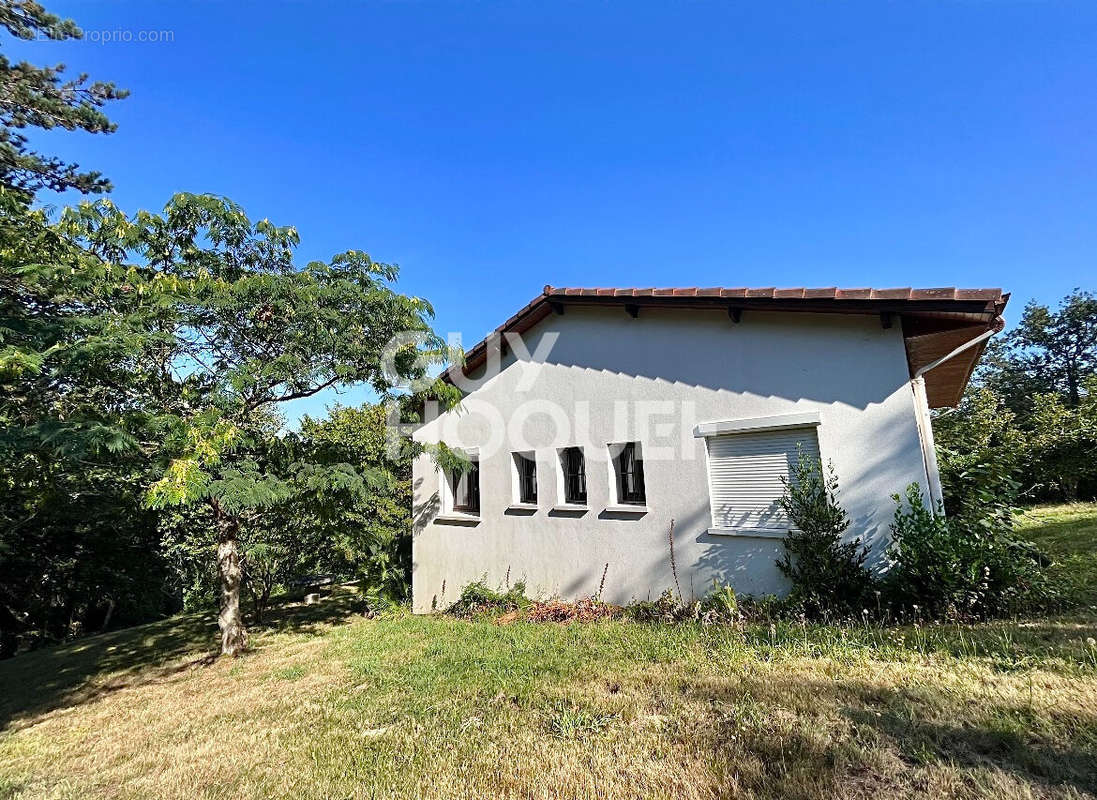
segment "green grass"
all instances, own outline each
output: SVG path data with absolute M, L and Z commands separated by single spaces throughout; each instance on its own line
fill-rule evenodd
M 253 651 L 236 661 L 209 657 L 216 633 L 209 619 L 185 616 L 0 662 L 0 798 L 456 797 L 815 798 L 846 797 L 1096 797 L 1097 785 L 1097 617 L 1085 610 L 1055 619 L 899 628 L 782 625 L 749 627 L 660 626 L 613 621 L 582 625 L 510 624 L 395 614 L 372 620 L 355 613 L 359 598 L 344 593 L 314 606 L 287 605 L 252 635 Z M 1097 506 L 1030 511 L 1025 531 L 1058 558 L 1056 569 L 1078 569 L 1077 586 L 1084 586 Z
M 1097 504 L 1087 503 L 1067 504 L 1035 507 L 1021 516 L 1019 525 L 1022 536 L 1030 539 L 1056 560 L 1051 569 L 1054 577 L 1066 587 L 1075 601 L 1082 606 L 1097 607 Z

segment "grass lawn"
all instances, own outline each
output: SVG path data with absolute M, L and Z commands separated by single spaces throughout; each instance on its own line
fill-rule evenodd
M 1072 593 L 1076 601 L 1085 606 L 1097 606 L 1097 504 L 1076 503 L 1071 504 L 1039 506 L 1022 514 L 1019 527 L 1022 535 L 1039 545 L 1043 550 L 1054 557 L 1056 562 L 1050 570 L 1054 578 Z
M 207 658 L 216 631 L 210 620 L 185 616 L 0 661 L 0 798 L 391 797 L 676 797 L 1097 797 L 1097 618 L 1091 609 L 1049 620 L 969 626 L 898 628 L 652 626 L 616 621 L 570 626 L 473 622 L 398 614 L 370 621 L 353 612 L 357 598 L 345 593 L 317 605 L 283 607 L 252 637 L 253 651 L 237 660 Z M 1040 508 L 1025 515 L 1026 532 L 1075 572 L 1076 589 L 1093 588 L 1097 505 Z

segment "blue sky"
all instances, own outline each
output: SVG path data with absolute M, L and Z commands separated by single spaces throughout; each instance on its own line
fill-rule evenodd
M 53 132 L 36 139 L 43 147 L 105 172 L 115 183 L 114 199 L 126 209 L 160 208 L 175 190 L 211 192 L 232 197 L 253 216 L 299 227 L 302 261 L 357 247 L 402 267 L 401 290 L 433 301 L 438 331 L 462 331 L 469 346 L 539 292 L 543 285 L 1000 286 L 1013 292 L 1010 323 L 1029 297 L 1051 303 L 1075 287 L 1097 284 L 1097 4 L 1090 2 L 580 2 L 378 2 L 374 3 L 66 2 L 46 3 L 90 31 L 171 31 L 170 42 L 4 43 L 5 51 L 39 63 L 60 61 L 133 90 L 109 111 L 120 129 L 109 138 Z M 327 396 L 299 404 L 290 413 L 322 413 Z

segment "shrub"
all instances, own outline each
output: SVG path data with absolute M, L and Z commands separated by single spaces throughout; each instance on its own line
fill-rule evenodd
M 593 597 L 579 600 L 575 602 L 567 602 L 559 600 L 540 601 L 532 603 L 526 615 L 526 619 L 532 622 L 556 622 L 560 623 L 581 622 L 590 622 L 619 617 L 624 610 L 619 606 L 604 603 Z
M 862 608 L 873 587 L 873 577 L 865 565 L 869 551 L 859 541 L 845 542 L 842 537 L 851 522 L 838 501 L 838 481 L 831 464 L 825 476 L 819 463 L 801 452 L 788 480 L 784 481 L 785 489 L 779 503 L 795 526 L 784 541 L 785 553 L 777 563 L 780 570 L 792 582 L 787 604 L 812 618 L 829 618 L 847 616 Z
M 739 598 L 738 607 L 741 619 L 748 624 L 769 624 L 789 616 L 787 608 L 788 604 L 785 599 L 772 594 L 758 596 L 746 595 Z
M 475 581 L 464 587 L 459 598 L 447 611 L 453 615 L 466 618 L 483 614 L 500 614 L 525 608 L 531 603 L 525 595 L 525 581 L 519 581 L 505 591 L 496 591 L 488 587 L 484 581 Z
M 638 622 L 672 622 L 679 621 L 687 616 L 683 607 L 672 590 L 666 589 L 656 601 L 636 601 L 626 607 L 625 612 L 628 618 Z
M 714 578 L 712 592 L 700 601 L 699 611 L 701 620 L 707 623 L 722 623 L 726 624 L 740 622 L 741 614 L 738 598 L 734 589 L 730 584 L 722 584 Z
M 940 510 L 935 514 L 924 504 L 918 484 L 910 484 L 904 498 L 894 495 L 897 504 L 890 552 L 893 562 L 884 581 L 884 593 L 890 605 L 904 615 L 914 610 L 932 617 L 986 617 L 1035 610 L 1054 602 L 1054 591 L 1042 571 L 1047 561 L 1035 547 L 1014 537 L 1010 521 L 995 514 L 979 517 L 964 515 L 946 517 Z
M 1017 427 L 1013 413 L 995 393 L 985 387 L 969 390 L 955 409 L 936 415 L 933 421 L 933 431 L 937 444 L 937 458 L 944 497 L 944 512 L 950 517 L 962 516 L 987 520 L 993 518 L 996 525 L 1010 520 L 1020 489 L 1017 479 L 1023 455 L 1030 449 L 1023 432 Z

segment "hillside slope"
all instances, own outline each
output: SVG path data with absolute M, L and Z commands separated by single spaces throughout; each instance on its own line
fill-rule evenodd
M 397 614 L 372 620 L 355 613 L 357 597 L 344 593 L 313 606 L 284 606 L 253 637 L 254 652 L 235 660 L 209 658 L 215 631 L 209 619 L 185 616 L 0 662 L 0 798 L 193 797 L 680 797 L 1097 797 L 1097 625 L 1091 613 L 1027 623 L 909 628 L 783 626 L 750 628 L 639 625 L 617 621 L 569 626 L 472 622 Z M 1061 559 L 1092 558 L 1085 536 L 1070 533 L 1097 524 L 1097 506 L 1031 512 L 1025 524 L 1047 546 L 1059 541 Z

